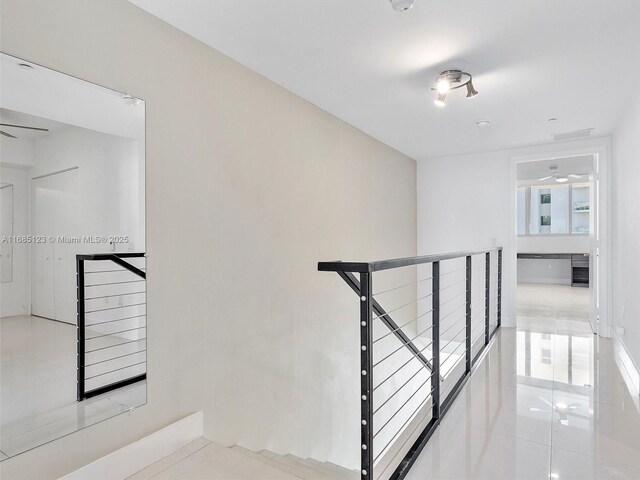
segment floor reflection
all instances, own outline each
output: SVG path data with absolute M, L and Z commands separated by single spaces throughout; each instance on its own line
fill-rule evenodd
M 525 330 L 517 332 L 517 372 L 519 376 L 571 385 L 582 386 L 589 389 L 593 384 L 594 376 L 594 342 L 595 336 L 589 333 L 581 334 L 558 334 Z
M 448 479 L 640 479 L 640 423 L 639 394 L 630 383 L 623 365 L 618 360 L 611 340 L 594 336 L 583 310 L 534 306 L 532 297 L 527 297 L 529 304 L 518 318 L 518 329 L 502 328 L 485 359 L 478 367 L 407 477 L 414 480 L 425 478 Z M 577 294 L 570 290 L 571 298 L 562 299 L 560 290 L 555 301 L 561 304 L 576 302 Z
M 146 382 L 141 382 L 79 402 L 76 401 L 76 326 L 32 316 L 3 317 L 0 321 L 0 460 L 21 453 L 84 427 L 130 410 L 146 403 Z

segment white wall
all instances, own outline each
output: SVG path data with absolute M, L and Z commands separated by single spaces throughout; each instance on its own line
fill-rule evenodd
M 30 188 L 28 182 L 28 176 L 27 169 L 34 165 L 34 154 L 32 141 L 18 139 L 9 139 L 5 137 L 0 137 L 0 182 L 13 184 L 13 211 L 14 221 L 13 236 L 27 235 L 29 231 L 28 217 Z M 30 284 L 28 272 L 29 268 L 29 245 L 23 244 L 13 244 L 13 277 L 11 282 L 0 283 L 0 317 L 28 314 L 30 313 Z
M 640 289 L 640 257 L 638 253 L 640 242 L 640 222 L 638 213 L 640 209 L 640 198 L 638 191 L 640 180 L 640 95 L 636 95 L 634 99 L 630 101 L 628 110 L 613 133 L 613 172 L 612 176 L 613 190 L 613 321 L 614 327 L 624 327 L 625 331 L 621 338 L 636 365 L 640 366 L 640 298 L 638 294 Z
M 140 213 L 144 206 L 144 198 L 140 198 L 140 194 L 144 192 L 144 187 L 140 190 L 140 176 L 144 181 L 144 176 L 139 173 L 144 170 L 144 157 L 140 157 L 141 151 L 139 141 L 115 136 L 77 127 L 66 127 L 34 141 L 34 153 L 35 165 L 29 172 L 30 178 L 77 167 L 78 198 L 77 221 L 78 231 L 66 233 L 91 236 L 129 236 L 131 241 L 127 244 L 83 244 L 76 247 L 85 253 L 103 253 L 113 251 L 144 252 L 144 218 L 140 218 Z
M 569 152 L 579 149 L 602 146 L 609 147 L 610 139 L 605 137 L 572 142 L 561 142 L 545 145 L 432 159 L 418 163 L 418 255 L 461 250 L 475 250 L 500 245 L 504 246 L 503 261 L 503 326 L 516 326 L 512 303 L 515 259 L 516 252 L 515 217 L 511 218 L 511 201 L 515 202 L 515 176 L 512 186 L 510 176 L 511 158 L 530 155 L 555 155 L 564 151 Z
M 518 283 L 534 283 L 555 284 L 570 285 L 572 278 L 571 259 L 518 259 L 517 266 L 517 277 Z
M 139 141 L 105 134 L 75 127 L 70 127 L 57 130 L 40 139 L 26 140 L 2 138 L 0 181 L 14 184 L 14 235 L 28 235 L 33 233 L 30 228 L 32 186 L 30 181 L 33 177 L 60 171 L 72 167 L 78 167 L 78 208 L 74 219 L 83 228 L 72 232 L 58 232 L 59 234 L 98 235 L 112 236 L 121 235 L 129 237 L 131 243 L 115 245 L 95 244 L 59 245 L 60 248 L 74 248 L 74 253 L 101 253 L 113 251 L 144 251 L 144 199 L 139 198 L 140 187 L 144 188 L 144 162 Z M 13 281 L 0 284 L 2 299 L 0 310 L 0 317 L 29 314 L 31 302 L 31 251 L 31 245 L 24 243 L 13 244 Z M 67 321 L 72 321 L 75 316 L 75 298 L 69 298 L 71 306 Z M 71 291 L 75 289 L 75 275 L 68 280 L 72 284 Z
M 0 139 L 0 161 L 4 167 L 23 168 L 31 168 L 34 164 L 33 149 L 33 145 L 32 141 L 16 138 L 18 139 L 12 139 L 2 136 Z
M 590 240 L 589 235 L 569 235 L 539 236 L 517 236 L 517 253 L 590 253 Z
M 25 243 L 16 243 L 12 245 L 13 266 L 12 281 L 0 283 L 0 317 L 30 314 L 30 308 L 29 251 L 29 245 Z M 28 235 L 28 213 L 29 204 L 28 170 L 1 166 L 0 171 L 0 182 L 13 184 L 13 236 L 19 236 Z M 4 162 L 6 151 L 2 151 L 2 158 Z
M 356 467 L 359 454 L 358 300 L 335 274 L 316 272 L 317 260 L 387 258 L 416 255 L 416 163 L 123 0 L 95 2 L 75 0 L 64 2 L 2 0 L 1 42 L 3 51 L 112 88 L 129 92 L 146 100 L 149 387 L 149 405 L 0 463 L 1 478 L 53 479 L 194 411 L 204 410 L 206 436 L 226 444 L 239 443 L 252 449 L 266 448 Z

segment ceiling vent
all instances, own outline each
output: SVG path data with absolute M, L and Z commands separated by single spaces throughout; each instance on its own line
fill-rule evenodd
M 591 132 L 595 129 L 591 128 L 579 130 L 558 134 L 552 134 L 554 141 L 563 141 L 575 139 L 579 138 L 583 138 L 591 136 Z

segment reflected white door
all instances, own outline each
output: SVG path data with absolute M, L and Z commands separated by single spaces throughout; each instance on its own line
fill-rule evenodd
M 8 237 L 13 235 L 13 185 L 8 184 L 6 185 L 0 185 L 0 237 Z M 13 242 L 2 242 L 0 245 L 0 283 L 7 283 L 13 281 Z
M 46 242 L 32 244 L 32 314 L 74 324 L 76 323 L 76 287 L 75 254 L 79 247 L 77 243 L 59 241 L 61 237 L 72 239 L 78 235 L 77 216 L 77 169 L 32 180 L 32 233 L 37 238 L 45 238 Z M 57 239 L 52 243 L 51 238 Z

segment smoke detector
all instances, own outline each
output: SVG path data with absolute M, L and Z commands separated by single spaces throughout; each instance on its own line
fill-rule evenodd
M 401 12 L 405 12 L 409 10 L 414 6 L 415 0 L 389 0 L 393 9 L 396 11 Z

